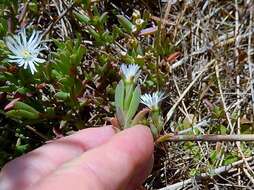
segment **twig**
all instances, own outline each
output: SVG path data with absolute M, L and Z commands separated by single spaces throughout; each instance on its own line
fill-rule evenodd
M 236 57 L 235 68 L 239 63 L 239 50 L 240 42 L 239 33 L 239 29 L 240 25 L 239 20 L 238 3 L 237 0 L 235 0 L 235 5 L 236 9 L 235 14 L 236 19 L 235 23 L 235 36 L 236 34 L 235 40 L 235 53 Z M 245 156 L 241 148 L 240 143 L 241 142 L 236 142 L 236 145 L 241 156 L 244 161 L 245 164 L 247 168 L 251 173 L 252 174 L 254 174 L 253 170 L 251 168 L 246 160 Z M 238 105 L 238 111 L 237 128 L 237 134 L 240 135 L 240 110 L 241 108 L 239 103 Z M 237 86 L 237 101 L 241 101 L 239 100 L 240 98 L 239 94 L 240 90 L 239 88 L 240 82 L 240 77 L 238 74 L 237 78 L 237 82 L 236 80 Z M 252 176 L 250 180 L 253 180 Z M 249 175 L 246 176 L 249 177 Z
M 163 21 L 162 24 L 161 28 L 164 28 L 166 23 L 165 22 L 168 18 L 170 12 L 171 6 L 171 2 L 170 4 L 169 0 L 166 6 L 166 9 L 164 17 L 162 20 Z
M 254 134 L 233 135 L 176 135 L 172 133 L 171 134 L 167 134 L 160 137 L 158 139 L 156 142 L 158 143 L 167 141 L 172 142 L 190 141 L 194 141 L 196 142 L 200 141 L 209 142 L 214 142 L 225 141 L 229 142 L 242 141 L 253 141 L 254 143 Z
M 201 18 L 203 19 L 199 21 L 209 20 L 207 19 L 209 19 L 220 11 L 221 8 L 218 8 L 211 13 L 212 14 L 207 15 L 203 18 Z M 180 40 L 176 42 L 175 46 L 178 46 L 181 42 L 181 41 L 187 37 L 187 36 L 191 34 L 191 30 L 189 30 L 189 31 L 185 33 L 185 34 Z M 193 28 L 193 30 L 199 25 L 195 24 L 192 28 Z
M 55 0 L 53 0 L 54 3 L 57 10 L 58 15 L 60 16 L 61 14 L 62 9 L 63 11 L 63 7 L 60 0 L 59 2 L 58 0 L 58 2 Z M 64 21 L 64 17 L 62 20 L 61 18 L 61 22 L 62 28 L 61 27 L 62 36 L 65 37 L 68 35 L 67 29 Z
M 21 14 L 19 16 L 18 22 L 21 23 L 25 17 L 27 9 L 29 2 L 29 0 L 24 4 L 24 5 L 22 9 Z
M 197 178 L 206 178 L 206 177 L 218 175 L 222 173 L 230 170 L 231 169 L 244 163 L 244 160 L 240 160 L 238 161 L 226 166 L 222 166 L 215 169 L 213 169 L 209 172 L 200 174 L 199 176 L 193 177 L 183 181 L 170 185 L 167 186 L 163 188 L 157 190 L 174 190 L 178 189 L 183 188 L 195 181 L 196 181 Z M 246 160 L 247 162 L 252 161 L 254 157 L 248 157 L 250 158 L 246 158 Z
M 198 49 L 194 52 L 193 52 L 189 55 L 184 56 L 184 57 L 170 66 L 170 70 L 174 70 L 175 69 L 183 64 L 187 63 L 188 58 L 194 55 L 198 55 L 204 53 L 209 50 L 213 48 L 218 48 L 231 44 L 235 41 L 235 37 L 233 37 L 233 32 L 230 32 L 225 35 L 220 36 L 217 41 L 213 42 L 211 42 L 207 45 Z M 250 28 L 250 30 L 247 34 L 239 35 L 239 39 L 243 39 L 247 37 L 252 35 L 254 32 L 254 28 Z M 251 50 L 250 48 L 250 52 L 251 54 Z M 177 46 L 177 44 L 174 45 Z
M 217 81 L 219 90 L 221 96 L 221 100 L 223 105 L 224 111 L 226 115 L 227 120 L 231 130 L 230 134 L 233 134 L 234 130 L 234 128 L 231 121 L 229 111 L 228 113 L 228 109 L 226 105 L 225 98 L 224 98 L 222 89 L 220 79 L 219 73 L 219 69 L 218 67 L 217 60 L 215 64 L 215 69 Z
M 44 135 L 36 130 L 32 127 L 29 125 L 24 125 L 25 127 L 26 128 L 33 132 L 44 140 L 47 141 L 50 139 Z
M 171 22 L 166 19 L 167 20 L 163 19 L 162 19 L 156 16 L 151 16 L 150 18 L 153 20 L 158 22 L 159 21 L 165 24 L 166 25 L 170 25 L 168 26 L 175 25 L 175 22 Z
M 207 120 L 201 121 L 201 122 L 189 128 L 185 129 L 181 131 L 178 131 L 177 134 L 182 135 L 189 132 L 194 131 L 192 130 L 197 129 L 201 132 L 204 133 L 204 130 L 200 127 L 203 127 L 208 126 L 208 125 L 210 121 L 209 119 Z
M 181 101 L 182 104 L 185 117 L 189 120 L 190 123 L 192 123 L 192 118 L 190 118 L 188 111 L 184 102 L 185 101 Z M 181 94 L 180 90 L 174 76 L 173 77 L 173 81 L 175 85 L 178 95 L 179 97 Z
M 243 170 L 245 174 L 250 180 L 252 184 L 254 184 L 254 180 L 250 173 L 249 173 L 247 169 L 243 168 Z
M 240 44 L 239 35 L 239 25 L 240 27 L 239 20 L 238 4 L 237 0 L 235 0 L 235 52 L 234 50 L 235 56 L 235 69 L 238 74 L 238 69 L 237 67 L 239 63 L 239 48 Z M 238 104 L 237 107 L 237 134 L 240 135 L 240 116 L 241 112 L 240 108 L 240 104 Z M 240 95 L 239 97 L 240 89 L 240 78 L 239 73 L 236 77 L 236 81 L 237 87 L 236 86 L 237 102 L 241 101 L 240 100 Z M 243 155 L 240 145 L 240 143 L 238 140 L 236 143 L 240 156 L 241 154 L 244 161 L 245 159 L 244 153 Z M 238 175 L 238 185 L 241 185 L 241 176 L 242 175 Z M 240 168 L 238 168 L 238 173 L 240 174 L 241 172 Z
M 253 116 L 254 114 L 254 93 L 253 84 L 254 86 L 253 79 L 253 72 L 252 65 L 253 65 L 251 57 L 251 52 L 252 44 L 251 46 L 252 42 L 251 40 L 252 38 L 251 30 L 253 23 L 252 24 L 253 14 L 253 5 L 251 5 L 250 9 L 249 28 L 250 32 L 249 30 L 248 41 L 248 52 L 247 50 L 248 56 L 248 65 L 249 69 L 250 83 L 251 92 L 252 102 L 252 106 Z
M 188 119 L 190 123 L 193 123 L 193 118 L 190 118 L 190 116 L 187 109 L 185 104 L 183 100 L 182 103 L 182 104 L 185 114 L 186 118 Z M 175 79 L 174 78 L 173 76 L 173 80 L 177 90 L 179 97 L 181 94 L 181 93 L 177 83 Z M 205 159 L 205 154 L 199 141 L 198 144 L 198 145 L 203 156 Z M 195 131 L 193 129 L 193 131 L 195 135 Z
M 176 108 L 181 102 L 184 97 L 192 87 L 198 80 L 200 77 L 208 68 L 210 66 L 215 62 L 215 59 L 212 60 L 207 64 L 205 66 L 196 77 L 183 92 L 182 94 L 177 101 L 171 108 L 168 112 L 166 117 L 166 121 L 165 124 L 170 120 Z
M 69 11 L 73 8 L 74 4 L 72 4 L 68 6 L 66 10 L 65 8 L 65 11 L 62 12 L 60 16 L 59 14 L 59 16 L 54 22 L 49 25 L 47 29 L 43 32 L 42 37 L 42 38 L 46 36 L 57 22 L 63 18 L 68 12 Z

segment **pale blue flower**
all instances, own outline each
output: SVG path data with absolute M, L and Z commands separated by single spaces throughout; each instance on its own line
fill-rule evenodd
M 39 62 L 40 63 L 44 63 L 45 61 L 44 59 L 38 58 L 38 57 L 40 53 L 44 49 L 42 46 L 41 40 L 42 38 L 40 32 L 36 31 L 33 31 L 32 35 L 31 35 L 28 40 L 28 37 L 24 28 L 21 32 L 16 35 L 6 37 L 6 44 L 8 48 L 12 53 L 14 55 L 8 55 L 9 59 L 8 58 L 8 62 L 12 63 L 16 63 L 19 67 L 24 67 L 26 70 L 28 67 L 33 75 L 37 70 L 35 66 L 37 66 Z
M 149 108 L 153 110 L 154 109 L 158 109 L 159 107 L 160 102 L 165 98 L 167 97 L 165 96 L 164 92 L 156 91 L 158 92 L 155 92 L 151 94 L 145 94 L 141 96 L 141 103 L 145 105 Z
M 137 80 L 140 74 L 141 73 L 140 68 L 138 65 L 134 64 L 126 65 L 127 64 L 122 64 L 121 67 L 121 71 L 124 77 L 125 81 L 130 81 L 128 82 L 135 80 Z

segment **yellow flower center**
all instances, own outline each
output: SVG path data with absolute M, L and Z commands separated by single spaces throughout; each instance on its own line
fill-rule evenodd
M 25 58 L 29 58 L 31 55 L 29 51 L 25 49 L 24 51 L 23 49 L 22 56 Z

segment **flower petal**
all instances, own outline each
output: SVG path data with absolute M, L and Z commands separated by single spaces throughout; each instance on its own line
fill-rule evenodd
M 21 60 L 17 62 L 18 66 L 21 67 L 25 64 L 25 61 L 23 60 Z
M 34 61 L 39 63 L 43 63 L 47 61 L 46 60 L 39 58 L 35 57 L 37 58 L 34 58 Z
M 22 29 L 21 34 L 21 38 L 23 43 L 22 43 L 26 48 L 27 44 L 27 40 L 26 33 L 25 29 Z
M 28 65 L 29 62 L 25 61 L 24 62 L 24 69 L 27 69 Z
M 30 69 L 32 74 L 35 74 L 33 73 L 37 72 L 37 70 L 34 64 L 32 63 L 34 62 L 28 62 L 29 64 Z

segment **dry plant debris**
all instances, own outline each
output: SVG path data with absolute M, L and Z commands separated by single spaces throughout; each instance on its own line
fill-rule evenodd
M 182 135 L 191 133 L 196 139 L 198 134 L 208 135 L 213 134 L 230 135 L 253 134 L 253 107 L 254 103 L 253 94 L 253 34 L 254 30 L 253 21 L 253 13 L 254 7 L 253 1 L 165 1 L 163 19 L 165 20 L 164 24 L 167 31 L 180 51 L 182 56 L 172 63 L 168 62 L 160 64 L 167 64 L 170 71 L 167 85 L 170 90 L 170 100 L 165 105 L 165 109 L 171 108 L 166 112 L 167 123 L 165 130 L 169 137 L 178 138 L 174 134 Z M 198 142 L 194 143 L 188 142 L 167 142 L 158 147 L 157 152 L 156 166 L 147 183 L 148 189 L 159 189 L 163 190 L 180 189 L 254 189 L 254 181 L 253 142 L 229 142 Z M 228 159 L 236 158 L 227 163 Z
M 161 135 L 191 135 L 195 137 L 202 135 L 230 135 L 237 137 L 254 134 L 254 90 L 253 81 L 254 27 L 253 20 L 254 2 L 250 0 L 221 1 L 217 0 L 185 0 L 181 1 L 169 0 L 155 2 L 150 0 L 129 2 L 123 1 L 91 1 L 99 9 L 84 11 L 82 6 L 77 5 L 71 1 L 63 0 L 45 0 L 37 3 L 26 1 L 20 1 L 20 5 L 10 6 L 2 12 L 7 19 L 6 24 L 9 33 L 14 33 L 17 28 L 28 26 L 34 26 L 42 31 L 49 49 L 57 55 L 45 51 L 44 56 L 54 57 L 53 63 L 62 60 L 64 45 L 71 47 L 65 53 L 77 51 L 79 55 L 85 55 L 81 60 L 77 59 L 80 64 L 67 75 L 75 76 L 74 84 L 81 84 L 81 94 L 75 94 L 75 98 L 82 106 L 74 104 L 66 105 L 56 98 L 70 98 L 73 94 L 60 93 L 62 84 L 54 83 L 50 85 L 51 78 L 47 78 L 46 82 L 39 83 L 33 86 L 39 96 L 44 102 L 43 106 L 49 106 L 54 105 L 54 111 L 57 115 L 50 116 L 51 129 L 40 127 L 48 124 L 43 117 L 40 124 L 34 123 L 20 123 L 5 117 L 2 107 L 6 106 L 7 100 L 17 101 L 32 98 L 34 93 L 18 94 L 10 94 L 6 92 L 0 94 L 1 113 L 0 124 L 1 143 L 6 147 L 13 147 L 13 143 L 2 140 L 14 138 L 18 139 L 16 145 L 22 153 L 29 150 L 26 145 L 34 143 L 33 148 L 54 137 L 60 137 L 81 128 L 92 126 L 100 126 L 108 122 L 108 117 L 114 115 L 113 100 L 114 93 L 112 90 L 119 78 L 118 69 L 120 62 L 134 61 L 139 63 L 144 71 L 142 82 L 146 85 L 143 90 L 164 90 L 168 95 L 162 104 L 162 111 L 166 121 Z M 211 142 L 204 141 L 170 142 L 165 141 L 156 145 L 154 169 L 144 185 L 145 188 L 166 190 L 179 189 L 254 189 L 254 151 L 253 142 L 241 141 L 231 142 L 219 141 L 215 140 Z M 147 20 L 147 25 L 139 34 L 133 35 L 127 29 L 122 37 L 111 40 L 110 32 L 114 30 L 114 25 L 117 21 L 114 11 L 131 20 L 134 8 L 140 11 Z M 108 10 L 108 15 L 103 15 L 112 18 L 105 24 L 95 23 L 104 12 Z M 0 164 L 18 155 L 4 150 L 5 157 Z M 18 68 L 12 67 L 0 67 L 3 72 L 15 73 Z M 137 44 L 141 44 L 144 55 L 139 54 Z M 29 17 L 31 12 L 36 15 L 35 20 Z M 83 19 L 83 24 L 76 18 L 81 15 Z M 19 125 L 20 128 L 11 128 L 10 125 Z M 79 39 L 76 45 L 71 39 Z M 44 70 L 51 69 L 49 63 Z M 0 61 L 4 54 L 0 51 Z M 86 48 L 86 55 L 81 48 Z M 1 86 L 7 85 L 1 81 Z M 22 145 L 23 140 L 28 144 Z M 105 34 L 97 36 L 100 32 Z M 102 35 L 106 40 L 101 40 Z M 53 111 L 49 109 L 47 113 Z

